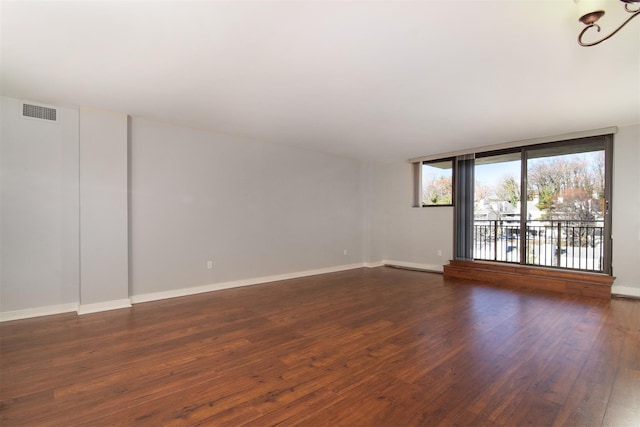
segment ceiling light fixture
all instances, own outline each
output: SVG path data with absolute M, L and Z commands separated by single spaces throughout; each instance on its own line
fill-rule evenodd
M 640 3 L 640 0 L 618 0 L 624 4 L 624 10 L 632 15 L 626 20 L 616 29 L 611 33 L 605 37 L 594 42 L 586 43 L 582 41 L 583 36 L 589 29 L 594 28 L 600 33 L 601 27 L 596 23 L 605 13 L 603 8 L 596 6 L 594 1 L 582 0 L 574 0 L 574 1 L 578 7 L 580 16 L 578 20 L 587 26 L 579 33 L 578 42 L 581 46 L 594 46 L 608 39 L 614 35 L 627 24 L 627 23 L 640 14 L 640 6 L 636 9 L 632 8 L 630 4 L 636 4 Z

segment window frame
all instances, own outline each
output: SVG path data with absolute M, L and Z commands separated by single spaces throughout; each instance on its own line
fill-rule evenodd
M 537 150 L 556 146 L 560 148 L 593 143 L 598 140 L 602 140 L 605 156 L 605 177 L 604 200 L 605 205 L 604 228 L 604 235 L 603 271 L 593 273 L 613 276 L 612 259 L 612 192 L 614 136 L 614 132 L 532 143 L 527 144 L 524 140 L 521 145 L 511 145 L 503 148 L 489 147 L 480 147 L 477 151 L 458 154 L 450 153 L 440 158 L 416 159 L 412 161 L 414 176 L 414 207 L 454 207 L 454 258 L 465 260 L 474 259 L 468 257 L 472 250 L 468 242 L 469 238 L 468 233 L 464 228 L 473 225 L 474 218 L 472 213 L 469 220 L 469 205 L 473 208 L 474 191 L 472 185 L 470 192 L 461 193 L 458 188 L 459 182 L 468 188 L 470 179 L 458 175 L 464 173 L 464 168 L 458 169 L 459 162 L 496 155 L 520 152 L 521 158 L 521 197 L 524 201 L 528 196 L 527 180 L 528 176 L 527 168 L 529 153 Z M 452 161 L 452 203 L 444 205 L 428 205 L 422 203 L 422 164 L 439 163 L 445 161 Z M 518 265 L 536 268 L 550 268 L 573 271 L 585 271 L 579 268 L 541 266 L 526 263 L 526 251 L 522 251 Z M 526 216 L 522 212 L 525 208 L 523 203 L 521 207 L 520 241 L 524 241 L 526 230 Z M 476 183 L 472 175 L 471 180 Z
M 413 207 L 422 208 L 445 207 L 455 207 L 456 187 L 456 157 L 445 157 L 445 158 L 430 160 L 426 160 L 413 163 L 414 192 L 413 197 Z M 450 162 L 451 166 L 451 203 L 443 204 L 427 204 L 423 202 L 423 184 L 422 186 L 423 178 L 423 165 L 426 165 L 438 163 L 443 163 L 445 162 Z

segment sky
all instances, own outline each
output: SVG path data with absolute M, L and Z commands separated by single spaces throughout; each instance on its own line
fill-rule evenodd
M 475 179 L 477 183 L 490 187 L 494 187 L 505 177 L 512 176 L 520 183 L 520 160 L 488 164 L 475 166 Z M 553 157 L 560 158 L 574 158 L 576 157 L 585 159 L 590 162 L 594 160 L 599 155 L 600 151 L 590 152 L 557 156 Z M 536 162 L 546 161 L 549 157 L 540 157 L 542 158 L 529 159 L 529 165 Z
M 505 177 L 512 176 L 517 179 L 515 181 L 520 182 L 520 160 L 514 161 L 490 164 L 486 165 L 476 165 L 474 173 L 476 182 L 482 185 L 493 187 Z

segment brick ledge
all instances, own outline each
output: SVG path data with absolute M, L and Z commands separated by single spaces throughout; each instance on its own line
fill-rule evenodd
M 472 261 L 451 260 L 448 265 L 444 265 L 444 277 L 464 279 L 499 285 L 513 286 L 532 289 L 543 289 L 563 293 L 609 299 L 611 295 L 611 288 L 615 278 L 604 274 L 564 270 L 508 264 Z

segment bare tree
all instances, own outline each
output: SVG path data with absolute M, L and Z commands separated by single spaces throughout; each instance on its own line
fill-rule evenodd
M 474 186 L 474 197 L 475 201 L 478 201 L 489 198 L 494 192 L 493 188 L 480 182 L 476 182 Z
M 423 176 L 423 202 L 427 204 L 452 204 L 452 185 L 450 176 L 438 175 Z
M 528 173 L 528 188 L 529 194 L 536 194 L 539 198 L 538 208 L 545 212 L 545 216 L 549 219 L 584 220 L 593 220 L 599 209 L 599 199 L 604 187 L 604 160 L 597 154 L 594 161 L 579 155 L 568 155 L 536 160 L 530 167 Z

